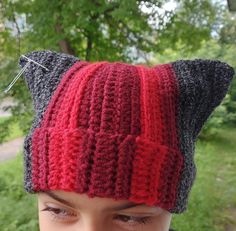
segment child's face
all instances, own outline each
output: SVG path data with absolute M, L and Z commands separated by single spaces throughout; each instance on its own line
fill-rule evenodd
M 38 205 L 39 215 L 40 231 L 116 231 L 167 231 L 169 228 L 172 214 L 158 207 L 151 207 L 144 205 L 126 208 L 116 208 L 129 204 L 135 204 L 127 200 L 120 200 L 116 201 L 109 198 L 100 198 L 98 197 L 90 198 L 85 194 L 79 194 L 71 192 L 59 191 L 51 191 L 47 193 L 38 193 Z

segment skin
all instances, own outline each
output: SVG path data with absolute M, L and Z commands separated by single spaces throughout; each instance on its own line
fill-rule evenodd
M 138 204 L 125 200 L 114 200 L 111 198 L 104 198 L 96 197 L 90 198 L 85 194 L 80 194 L 72 192 L 58 191 L 51 191 L 47 192 L 42 192 L 38 194 L 38 207 L 40 231 L 116 231 L 168 231 L 170 226 L 171 218 L 171 213 L 159 207 L 152 207 L 144 204 L 133 207 L 125 208 L 117 208 L 115 211 L 114 207 L 130 204 Z M 141 219 L 148 216 L 148 220 L 143 220 Z

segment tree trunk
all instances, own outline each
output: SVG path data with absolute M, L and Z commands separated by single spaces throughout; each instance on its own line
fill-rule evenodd
M 70 45 L 69 41 L 65 38 L 63 39 L 61 39 L 58 43 L 60 48 L 63 53 L 65 53 L 70 54 L 75 56 L 75 52 L 76 53 L 72 48 Z M 56 23 L 55 27 L 57 34 L 64 34 L 64 33 L 63 29 L 60 23 L 58 21 L 57 24 Z

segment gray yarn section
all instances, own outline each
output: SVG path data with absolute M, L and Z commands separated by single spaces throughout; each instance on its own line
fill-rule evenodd
M 49 102 L 53 94 L 60 82 L 64 73 L 76 62 L 80 60 L 74 56 L 48 50 L 44 50 L 42 51 L 35 51 L 25 54 L 25 56 L 39 63 L 49 69 L 48 71 L 41 67 L 36 64 L 32 63 L 27 68 L 24 73 L 24 78 L 31 93 L 35 115 L 34 116 L 31 128 L 24 140 L 24 149 L 23 147 L 24 155 L 24 186 L 26 191 L 33 193 L 32 180 L 32 170 L 31 166 L 32 158 L 32 135 L 35 129 L 40 126 L 40 122 L 46 109 Z M 20 67 L 23 68 L 27 62 L 27 61 L 24 57 L 20 57 L 19 62 Z
M 187 209 L 188 197 L 196 176 L 196 167 L 194 162 L 195 142 L 204 124 L 213 112 L 216 107 L 220 104 L 228 91 L 234 75 L 234 69 L 226 63 L 216 60 L 208 60 L 197 59 L 193 60 L 180 60 L 171 63 L 175 72 L 179 87 L 180 93 L 177 121 L 178 131 L 179 129 L 180 149 L 184 158 L 184 166 L 180 181 L 178 188 L 176 206 L 169 212 L 176 213 L 182 213 Z

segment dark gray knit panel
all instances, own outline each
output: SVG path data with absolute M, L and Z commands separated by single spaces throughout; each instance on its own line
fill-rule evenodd
M 49 102 L 53 94 L 60 82 L 63 75 L 75 62 L 80 60 L 74 56 L 48 50 L 44 50 L 42 51 L 33 51 L 24 55 L 39 63 L 49 69 L 48 71 L 41 67 L 36 64 L 32 63 L 27 68 L 24 73 L 24 78 L 31 93 L 35 114 L 33 120 L 32 125 L 29 132 L 24 140 L 24 168 L 25 170 L 24 175 L 24 179 L 25 187 L 26 191 L 33 193 L 32 185 L 31 172 L 31 167 L 32 143 L 31 141 L 33 132 L 36 128 L 40 126 L 40 122 L 46 109 Z M 22 69 L 28 61 L 23 57 L 19 58 L 19 64 Z
M 196 167 L 194 162 L 195 142 L 204 124 L 213 112 L 216 107 L 221 103 L 227 92 L 233 79 L 234 69 L 227 64 L 218 60 L 208 60 L 197 59 L 193 60 L 180 60 L 171 63 L 175 72 L 179 87 L 180 93 L 177 121 L 180 143 L 180 149 L 184 157 L 184 165 L 178 189 L 177 199 L 175 208 L 170 211 L 173 213 L 181 213 L 187 209 L 188 197 L 196 175 Z

